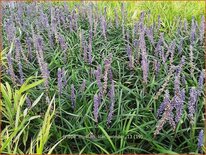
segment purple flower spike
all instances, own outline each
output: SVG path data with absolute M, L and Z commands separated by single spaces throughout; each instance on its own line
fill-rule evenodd
M 122 22 L 122 30 L 123 38 L 125 38 L 125 30 L 124 26 L 125 20 L 125 7 L 124 3 L 121 3 L 121 8 Z
M 118 10 L 114 9 L 115 15 L 115 25 L 117 29 L 119 26 L 119 20 L 118 16 L 117 11 Z
M 198 97 L 197 91 L 195 87 L 192 87 L 190 90 L 190 96 L 188 105 L 189 113 L 190 122 L 193 123 L 194 119 L 194 115 L 196 110 L 197 97 Z
M 134 60 L 138 65 L 139 63 L 139 59 L 140 55 L 138 47 L 138 43 L 139 44 L 137 39 L 135 39 L 133 45 L 134 43 L 134 59 L 136 60 Z
M 21 44 L 19 40 L 17 39 L 15 43 L 16 52 L 15 59 L 17 63 L 21 60 L 20 59 L 21 53 L 20 55 L 21 51 Z
M 181 54 L 183 49 L 183 46 L 182 48 L 184 39 L 182 38 L 181 38 L 178 48 L 178 53 Z
M 59 96 L 61 96 L 62 92 L 63 85 L 62 82 L 62 72 L 61 68 L 58 68 L 57 76 L 58 80 L 58 86 Z
M 15 86 L 16 82 L 16 76 L 14 72 L 12 58 L 11 53 L 10 51 L 7 55 L 8 69 L 10 75 L 13 83 Z
M 147 59 L 146 46 L 144 32 L 145 31 L 141 32 L 140 37 L 140 48 L 142 56 L 142 60 L 141 65 L 142 63 L 143 77 L 143 82 L 146 83 L 147 83 L 148 74 L 149 68 L 148 60 Z
M 27 62 L 28 63 L 29 62 L 22 49 L 21 43 L 19 39 L 16 39 L 15 46 L 17 55 L 16 53 L 16 61 L 19 62 L 20 61 L 20 57 L 22 54 L 22 56 L 26 63 Z
M 61 35 L 60 34 L 58 38 L 59 42 L 59 43 L 63 52 L 64 56 L 64 62 L 66 62 L 66 56 L 67 58 L 66 52 L 68 48 L 65 40 L 63 36 Z
M 186 33 L 188 30 L 188 23 L 186 19 L 184 21 L 184 29 Z
M 133 45 L 134 43 L 134 48 L 137 49 L 138 47 L 138 41 L 139 40 L 135 39 Z
M 199 77 L 198 82 L 198 95 L 200 95 L 203 89 L 204 83 L 205 74 L 205 70 L 202 70 Z
M 92 62 L 92 32 L 90 29 L 89 34 L 89 41 L 88 54 L 88 61 L 91 66 Z
M 102 75 L 101 70 L 101 66 L 99 65 L 97 69 L 96 71 L 95 69 L 95 73 L 94 71 L 96 79 L 99 90 L 100 94 L 102 94 L 102 86 L 101 77 Z
M 43 67 L 42 73 L 43 77 L 45 80 L 45 85 L 48 90 L 49 86 L 49 81 L 50 73 L 48 68 L 48 64 L 44 62 L 42 67 Z
M 175 119 L 176 123 L 179 122 L 179 121 L 182 116 L 184 103 L 185 97 L 185 91 L 183 88 L 180 93 L 177 95 L 175 95 L 175 103 L 176 115 Z
M 204 32 L 205 25 L 205 21 L 204 14 L 201 19 L 200 27 L 199 30 L 200 42 L 203 43 L 204 36 L 205 30 Z
M 160 55 L 161 57 L 160 53 L 161 49 L 162 44 L 163 46 L 164 38 L 164 33 L 162 33 L 161 32 L 160 37 L 155 48 L 155 56 L 156 56 Z
M 157 28 L 158 32 L 161 26 L 161 22 L 162 22 L 159 14 L 158 16 L 158 24 Z
M 84 58 L 85 63 L 88 61 L 87 56 L 88 50 L 87 49 L 87 45 L 86 40 L 83 44 Z M 90 54 L 90 58 L 91 59 L 91 56 Z M 92 61 L 90 60 L 90 62 Z
M 80 91 L 82 94 L 85 90 L 86 86 L 86 80 L 84 79 L 80 87 Z
M 28 36 L 26 38 L 26 42 L 28 51 L 29 59 L 32 60 L 32 56 L 33 58 L 32 53 L 32 44 L 31 40 Z
M 174 83 L 174 86 L 175 94 L 178 94 L 180 91 L 180 68 L 177 68 L 176 71 Z
M 193 76 L 194 74 L 194 70 L 195 66 L 193 61 L 194 61 L 193 47 L 191 44 L 189 48 L 190 52 L 189 54 L 190 60 L 190 67 L 191 67 L 190 71 L 190 75 Z
M 175 41 L 173 40 L 170 45 L 169 49 L 170 55 L 170 65 L 172 65 L 174 57 L 175 52 L 174 54 L 175 50 Z
M 48 71 L 48 66 L 46 62 L 44 62 L 43 51 L 43 41 L 41 37 L 39 36 L 38 36 L 35 41 L 36 53 L 37 58 L 41 73 L 43 78 L 45 79 L 45 83 L 44 83 L 47 90 L 49 87 L 49 81 L 48 81 L 50 76 L 49 69 Z
M 68 49 L 67 44 L 66 46 L 66 42 L 63 36 L 61 35 L 59 35 L 59 39 L 58 37 L 59 43 L 60 45 L 62 50 L 65 51 Z
M 167 97 L 167 101 L 166 103 L 164 102 L 163 101 L 162 106 L 159 107 L 161 108 L 159 112 L 162 112 L 162 109 L 164 109 L 164 114 L 163 112 L 162 117 L 158 122 L 158 123 L 156 127 L 156 130 L 154 134 L 155 137 L 158 133 L 159 135 L 160 130 L 162 129 L 164 124 L 168 121 L 168 123 L 173 127 L 173 131 L 176 127 L 176 125 L 174 119 L 173 121 L 174 116 L 172 112 L 174 108 L 174 104 L 173 106 L 172 101 L 169 100 L 168 97 L 168 96 L 164 98 L 166 99 Z M 169 94 L 168 92 L 165 93 Z
M 196 32 L 196 30 L 195 19 L 193 15 L 192 20 L 191 27 L 190 38 L 190 42 L 193 46 L 195 40 Z
M 143 52 L 142 55 L 142 63 L 143 77 L 143 82 L 146 83 L 147 83 L 148 74 L 149 68 L 149 66 L 147 60 L 147 56 L 145 52 Z
M 201 149 L 203 145 L 204 139 L 204 131 L 202 129 L 199 133 L 198 138 L 198 149 L 201 153 L 202 151 L 202 149 Z
M 16 30 L 14 24 L 10 18 L 6 23 L 5 25 L 5 29 L 7 36 L 8 41 L 11 45 L 12 42 L 12 40 L 13 42 L 16 34 Z
M 20 77 L 20 84 L 22 85 L 24 81 L 24 77 L 22 67 L 21 61 L 19 61 L 18 64 L 19 73 Z
M 76 105 L 76 98 L 74 85 L 72 83 L 71 88 L 71 99 L 72 105 L 72 109 L 74 109 Z
M 138 25 L 139 27 L 138 23 L 135 23 L 133 31 L 133 37 L 136 38 L 138 31 Z
M 69 26 L 70 32 L 73 32 L 73 22 L 72 15 L 70 15 L 68 16 L 69 20 Z
M 152 25 L 151 27 L 146 29 L 146 34 L 148 38 L 154 47 L 155 44 L 154 39 L 153 30 Z
M 111 69 L 110 67 L 109 72 L 109 81 L 112 81 L 113 79 L 112 67 Z
M 66 75 L 65 68 L 62 68 L 62 76 L 63 86 L 66 87 L 67 85 L 68 80 L 66 79 Z
M 96 123 L 98 123 L 98 119 L 99 107 L 100 103 L 99 100 L 100 102 L 99 97 L 96 93 L 94 96 L 94 118 Z
M 108 79 L 107 75 L 108 77 L 108 73 L 110 69 L 112 61 L 112 55 L 110 52 L 109 57 L 109 58 L 105 60 L 104 65 L 105 63 L 105 68 L 104 75 L 103 80 L 104 78 L 103 89 L 103 94 L 105 94 L 107 90 L 107 85 Z
M 158 117 L 162 114 L 165 109 L 166 105 L 170 102 L 170 97 L 168 89 L 167 91 L 166 89 L 164 99 L 159 108 L 157 112 L 157 117 Z
M 142 11 L 140 14 L 140 21 L 143 25 L 144 22 L 145 16 L 145 11 Z
M 127 53 L 129 60 L 129 68 L 131 71 L 134 67 L 133 62 L 132 50 L 129 44 L 127 46 Z
M 111 86 L 109 93 L 110 103 L 111 103 L 110 106 L 109 112 L 107 120 L 107 122 L 108 126 L 111 122 L 114 111 L 115 96 L 114 83 L 114 82 L 112 79 Z
M 181 77 L 181 82 L 184 87 L 186 85 L 186 81 L 184 73 Z
M 155 64 L 155 75 L 158 76 L 160 68 L 160 61 L 154 60 L 156 61 Z
M 106 27 L 107 29 L 106 17 L 102 16 L 101 22 L 102 34 L 104 37 L 106 41 Z
M 93 9 L 92 5 L 90 3 L 90 7 L 88 11 L 88 16 L 90 28 L 91 32 L 92 31 L 93 23 L 93 13 L 92 9 Z
M 87 61 L 87 45 L 86 41 L 84 37 L 84 33 L 82 30 L 80 36 L 81 37 L 80 44 L 81 48 L 83 52 L 83 56 L 85 64 Z

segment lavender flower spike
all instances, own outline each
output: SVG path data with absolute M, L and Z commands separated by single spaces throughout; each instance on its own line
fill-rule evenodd
M 180 93 L 177 95 L 175 95 L 175 103 L 176 115 L 175 119 L 176 123 L 179 122 L 179 121 L 181 118 L 183 111 L 184 102 L 185 98 L 185 91 L 183 88 Z
M 181 82 L 184 87 L 186 85 L 186 81 L 184 73 L 181 77 Z
M 122 22 L 122 30 L 123 38 L 125 38 L 125 29 L 124 25 L 125 21 L 125 7 L 124 3 L 121 3 L 121 8 Z
M 24 61 L 28 63 L 29 62 L 22 49 L 21 43 L 19 39 L 16 39 L 16 45 L 15 43 L 16 49 L 17 52 L 18 50 L 19 54 L 20 54 L 20 52 L 23 57 L 24 60 L 26 60 Z M 21 59 L 19 57 L 19 60 L 15 60 L 18 61 Z M 21 55 L 19 55 L 19 56 L 20 56 Z
M 11 81 L 12 79 L 13 84 L 16 84 L 16 75 L 15 75 L 12 63 L 11 53 L 10 51 L 7 55 L 8 68 L 10 76 L 11 76 Z
M 37 37 L 35 41 L 36 50 L 36 54 L 38 62 L 41 72 L 42 76 L 45 80 L 45 83 L 44 83 L 47 90 L 49 86 L 49 81 L 48 81 L 50 76 L 49 73 L 50 75 L 48 68 L 48 66 L 46 62 L 44 62 L 43 51 L 43 43 L 42 43 L 43 41 L 41 37 L 39 35 L 38 39 Z
M 24 80 L 24 77 L 22 67 L 21 61 L 19 61 L 18 64 L 19 73 L 20 77 L 20 84 L 23 84 Z
M 91 66 L 92 62 L 92 32 L 90 29 L 89 34 L 89 41 L 88 54 L 88 61 Z
M 114 82 L 112 79 L 111 86 L 109 93 L 110 101 L 111 103 L 108 116 L 107 120 L 107 124 L 110 124 L 111 122 L 114 111 L 115 96 L 114 86 Z
M 59 97 L 61 95 L 62 91 L 62 86 L 63 88 L 62 83 L 62 72 L 61 68 L 58 68 L 58 74 L 57 72 L 58 81 L 58 85 Z
M 90 29 L 92 32 L 93 24 L 93 7 L 90 3 L 90 6 L 88 7 L 90 7 L 88 11 L 88 16 Z
M 66 57 L 66 53 L 65 53 L 68 48 L 66 44 L 66 42 L 63 36 L 61 35 L 59 35 L 59 39 L 58 37 L 59 43 L 60 44 L 62 51 L 63 49 L 64 57 Z
M 21 45 L 19 40 L 16 40 L 15 45 L 15 50 L 16 48 L 15 53 L 16 53 L 15 56 L 15 61 L 18 63 L 19 62 L 21 58 L 20 59 L 21 54 L 20 53 L 21 49 Z
M 146 52 L 143 52 L 142 55 L 142 63 L 143 77 L 143 82 L 146 83 L 147 83 L 148 74 L 149 66 L 147 61 L 147 57 Z
M 160 61 L 155 60 L 155 76 L 158 76 L 160 68 Z
M 64 88 L 67 84 L 68 80 L 66 78 L 66 72 L 64 66 L 62 69 L 62 76 L 63 86 Z
M 166 89 L 164 99 L 159 108 L 157 112 L 157 117 L 158 117 L 162 114 L 165 109 L 165 108 L 168 103 L 169 101 L 170 103 L 170 97 L 168 89 L 167 91 Z
M 202 90 L 203 90 L 204 83 L 205 71 L 204 69 L 203 69 L 200 74 L 198 81 L 198 95 L 200 95 Z
M 190 73 L 192 77 L 194 74 L 194 68 L 195 66 L 193 61 L 194 61 L 193 47 L 194 46 L 190 45 L 190 51 L 189 55 L 190 59 L 190 65 L 191 68 L 190 71 L 191 69 Z
M 110 54 L 109 57 L 109 59 L 106 59 L 104 63 L 105 63 L 105 68 L 104 75 L 103 80 L 104 78 L 103 90 L 103 94 L 105 94 L 107 89 L 108 76 L 107 78 L 109 70 L 111 66 L 112 58 L 112 54 Z
M 10 18 L 6 23 L 5 25 L 5 29 L 7 36 L 8 42 L 11 43 L 12 43 L 13 39 L 14 40 L 16 33 L 16 28 L 15 30 L 14 24 Z
M 135 63 L 139 64 L 139 60 L 140 54 L 138 47 L 138 43 L 139 44 L 137 39 L 136 38 L 133 42 L 134 46 L 134 52 L 135 50 L 134 55 L 134 57 L 135 61 L 134 59 Z
M 75 107 L 76 101 L 75 89 L 73 83 L 71 86 L 71 95 L 72 109 L 76 108 Z
M 84 79 L 82 83 L 80 88 L 80 92 L 83 93 L 85 91 L 86 85 L 86 80 Z
M 106 21 L 106 17 L 102 16 L 101 24 L 102 30 L 102 34 L 104 37 L 106 41 L 106 28 L 107 24 Z
M 80 33 L 80 46 L 83 52 L 84 63 L 85 62 L 87 62 L 87 48 L 86 41 L 84 37 L 84 33 L 82 30 Z
M 155 137 L 158 133 L 159 135 L 160 130 L 164 127 L 163 126 L 166 122 L 167 120 L 169 123 L 173 128 L 173 130 L 175 129 L 176 125 L 173 119 L 173 115 L 172 111 L 174 107 L 171 103 L 171 101 L 170 101 L 166 104 L 165 109 L 165 110 L 163 114 L 161 119 L 159 120 L 157 125 L 156 128 L 155 133 L 154 131 L 154 135 Z
M 129 68 L 131 71 L 134 67 L 133 62 L 132 50 L 129 44 L 127 46 L 127 52 L 129 60 Z
M 27 36 L 26 39 L 26 43 L 28 51 L 29 58 L 31 61 L 33 56 L 32 55 L 32 50 L 31 43 L 32 43 L 30 38 Z
M 102 93 L 102 86 L 101 77 L 102 75 L 101 70 L 101 66 L 99 65 L 97 69 L 96 71 L 95 69 L 95 73 L 94 71 L 96 79 L 99 90 L 100 94 L 103 94 Z M 100 96 L 101 96 L 102 95 L 100 95 Z
M 142 62 L 143 77 L 143 82 L 146 83 L 147 83 L 148 74 L 149 66 L 147 59 L 146 46 L 145 39 L 145 35 L 144 37 L 145 33 L 143 28 L 141 29 L 143 29 L 140 35 L 140 41 L 139 45 L 140 43 L 140 48 L 142 56 L 142 60 L 141 64 Z
M 195 40 L 196 30 L 195 19 L 193 15 L 192 20 L 191 27 L 190 38 L 190 42 L 193 46 Z
M 205 25 L 205 21 L 204 14 L 201 19 L 201 22 L 199 30 L 200 40 L 201 43 L 203 43 L 204 36 L 205 30 L 204 32 Z
M 117 29 L 119 26 L 119 21 L 117 11 L 118 10 L 114 9 L 115 15 L 115 25 Z
M 190 90 L 190 96 L 188 105 L 189 113 L 190 122 L 193 123 L 194 119 L 194 116 L 196 109 L 197 96 L 198 97 L 197 91 L 195 87 L 192 87 Z
M 174 83 L 174 87 L 175 95 L 179 93 L 180 91 L 180 68 L 177 68 L 176 71 Z
M 152 25 L 150 28 L 146 29 L 146 34 L 153 46 L 155 45 L 153 32 Z M 159 46 L 160 46 L 160 45 L 159 44 Z
M 184 31 L 187 32 L 188 30 L 188 23 L 186 19 L 184 21 Z
M 204 136 L 204 131 L 202 129 L 199 133 L 198 138 L 198 150 L 201 151 L 202 151 L 201 148 L 203 146 Z
M 95 94 L 94 97 L 94 118 L 96 123 L 98 123 L 98 119 L 99 107 L 99 98 L 97 94 Z
M 184 39 L 182 38 L 181 38 L 178 48 L 178 53 L 181 54 L 183 49 L 183 46 L 182 48 Z

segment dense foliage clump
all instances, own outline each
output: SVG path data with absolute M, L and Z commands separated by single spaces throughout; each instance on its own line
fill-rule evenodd
M 2 87 L 5 91 L 3 95 L 3 143 L 2 152 L 7 153 L 107 153 L 195 153 L 204 151 L 204 111 L 204 65 L 204 15 L 199 23 L 194 16 L 189 23 L 186 19 L 176 18 L 176 27 L 171 34 L 163 23 L 159 15 L 155 22 L 151 22 L 152 11 L 142 11 L 134 24 L 128 24 L 130 19 L 126 5 L 122 3 L 121 8 L 112 10 L 115 18 L 109 18 L 107 7 L 101 10 L 94 3 L 86 3 L 69 8 L 67 3 L 56 5 L 49 3 L 19 3 L 14 6 L 4 5 L 3 10 L 3 68 Z M 12 99 L 11 94 L 17 92 L 18 99 Z M 17 111 L 11 111 L 13 104 L 16 104 Z M 20 115 L 21 108 L 25 108 L 24 115 Z M 23 120 L 24 124 L 19 124 L 19 120 Z M 41 117 L 46 113 L 43 122 Z M 34 83 L 29 85 L 31 78 Z M 11 141 L 7 142 L 9 136 Z

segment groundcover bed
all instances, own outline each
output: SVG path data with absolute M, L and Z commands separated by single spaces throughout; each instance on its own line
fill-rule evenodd
M 205 71 L 204 46 L 205 42 L 204 31 L 205 18 L 204 3 L 196 2 L 88 2 L 47 2 L 43 3 L 37 2 L 3 2 L 2 7 L 2 39 L 3 43 L 1 88 L 2 99 L 1 106 L 2 115 L 1 132 L 1 144 L 0 149 L 2 153 L 13 154 L 92 154 L 161 153 L 201 153 L 206 152 L 204 132 L 204 83 Z

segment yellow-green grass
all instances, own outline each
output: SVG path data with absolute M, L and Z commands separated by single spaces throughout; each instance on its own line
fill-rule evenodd
M 127 25 L 132 25 L 136 22 L 138 21 L 141 12 L 144 11 L 148 12 L 150 10 L 151 15 L 149 16 L 151 17 L 149 22 L 146 22 L 150 24 L 157 20 L 159 14 L 160 15 L 163 26 L 168 29 L 168 32 L 174 32 L 173 30 L 177 27 L 178 21 L 177 23 L 178 18 L 182 19 L 186 19 L 190 22 L 193 16 L 197 19 L 198 23 L 200 21 L 201 17 L 201 16 L 205 14 L 205 2 L 195 1 L 168 1 L 164 2 L 160 1 L 153 2 L 149 1 L 132 1 L 126 2 L 125 0 L 125 7 L 127 11 L 127 16 L 126 21 L 127 19 Z M 115 18 L 114 17 L 114 9 L 116 9 L 118 13 L 119 16 L 121 16 L 121 7 L 122 1 L 120 2 L 115 1 L 111 2 L 105 1 L 91 1 L 87 2 L 67 2 L 67 4 L 71 10 L 75 5 L 77 5 L 83 3 L 87 4 L 92 3 L 90 2 L 97 4 L 98 8 L 103 11 L 106 6 L 107 8 L 107 17 L 111 19 Z M 62 4 L 62 2 L 55 2 L 55 4 Z M 176 22 L 173 21 L 176 20 Z

